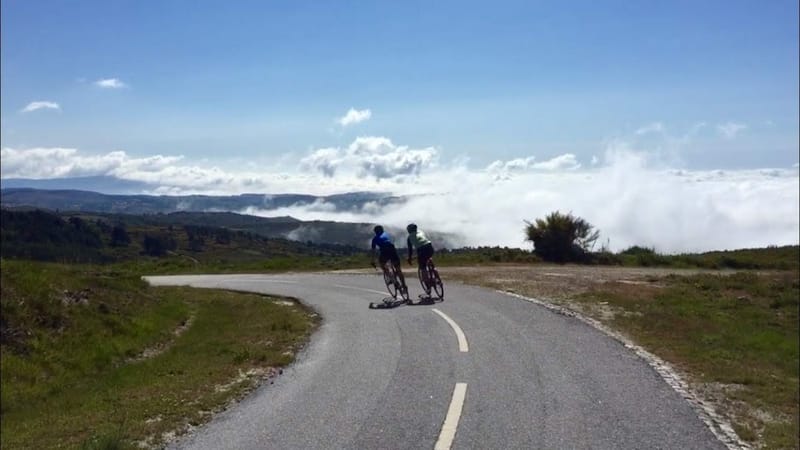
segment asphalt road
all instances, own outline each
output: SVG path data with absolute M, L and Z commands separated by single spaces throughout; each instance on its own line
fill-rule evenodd
M 298 360 L 270 385 L 264 385 L 240 403 L 173 445 L 177 448 L 220 449 L 431 449 L 435 448 L 514 449 L 720 449 L 725 448 L 704 425 L 687 402 L 674 392 L 649 365 L 616 341 L 577 320 L 512 297 L 484 289 L 446 282 L 446 300 L 440 303 L 404 306 L 386 310 L 369 309 L 367 304 L 383 299 L 382 277 L 362 275 L 284 274 L 280 275 L 219 275 L 147 277 L 152 284 L 223 288 L 296 297 L 319 311 L 324 322 Z M 412 297 L 421 293 L 415 279 L 409 279 Z

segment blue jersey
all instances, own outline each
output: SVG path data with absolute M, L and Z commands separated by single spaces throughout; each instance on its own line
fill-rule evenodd
M 382 234 L 374 236 L 372 240 L 371 247 L 373 251 L 377 246 L 382 250 L 391 248 L 395 248 L 391 238 L 388 233 L 384 232 Z

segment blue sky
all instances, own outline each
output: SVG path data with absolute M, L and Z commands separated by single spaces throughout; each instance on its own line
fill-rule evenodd
M 800 237 L 800 168 L 798 164 L 798 1 L 446 1 L 425 2 L 217 1 L 64 1 L 2 0 L 1 135 L 0 179 L 108 176 L 132 182 L 148 194 L 333 193 L 367 190 L 403 195 L 420 194 L 401 206 L 342 213 L 325 204 L 301 205 L 282 211 L 241 211 L 250 214 L 380 223 L 401 227 L 411 218 L 426 228 L 462 235 L 464 244 L 524 246 L 522 225 L 555 210 L 570 211 L 600 228 L 603 241 L 615 250 L 639 244 L 670 252 L 797 244 Z
M 658 122 L 663 133 L 678 138 L 702 123 L 706 126 L 681 148 L 680 165 L 690 168 L 788 167 L 798 161 L 798 13 L 796 1 L 608 2 L 362 2 L 58 1 L 4 0 L 2 6 L 2 145 L 7 148 L 68 147 L 92 154 L 124 149 L 129 155 L 180 154 L 187 158 L 266 157 L 348 144 L 357 136 L 385 136 L 410 147 L 436 146 L 447 157 L 467 156 L 474 166 L 531 155 L 544 159 L 570 152 L 586 162 L 610 140 Z M 370 120 L 344 128 L 335 122 L 351 108 L 371 111 Z M 60 107 L 19 112 L 33 101 L 50 101 Z M 125 87 L 104 89 L 93 83 L 103 79 L 118 79 Z M 739 127 L 734 140 L 718 131 L 727 124 Z

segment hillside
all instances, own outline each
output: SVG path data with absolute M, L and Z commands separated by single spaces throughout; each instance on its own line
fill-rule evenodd
M 3 258 L 78 263 L 130 262 L 154 260 L 163 257 L 193 266 L 226 267 L 232 264 L 239 266 L 251 264 L 263 268 L 288 261 L 300 266 L 321 267 L 331 258 L 345 259 L 354 256 L 364 260 L 365 251 L 356 247 L 326 243 L 299 242 L 283 238 L 272 238 L 245 231 L 210 225 L 200 225 L 201 218 L 192 223 L 168 220 L 169 215 L 158 216 L 58 214 L 40 210 L 21 211 L 1 209 L 0 236 Z
M 383 205 L 404 201 L 402 197 L 396 197 L 385 194 L 372 192 L 357 192 L 323 196 L 317 196 L 302 194 L 246 194 L 227 196 L 191 195 L 180 196 L 128 195 L 109 195 L 91 191 L 75 190 L 53 190 L 26 188 L 4 188 L 0 192 L 0 203 L 7 207 L 28 206 L 46 209 L 92 212 L 140 214 L 169 213 L 179 211 L 242 211 L 248 208 L 257 208 L 266 211 L 295 206 L 323 203 L 330 205 L 338 211 L 358 210 L 368 203 Z
M 123 195 L 108 195 L 94 192 L 73 190 L 46 190 L 22 188 L 2 189 L 0 196 L 0 202 L 3 208 L 16 210 L 33 209 L 44 209 L 68 216 L 79 215 L 93 220 L 97 219 L 135 224 L 160 226 L 169 225 L 201 225 L 222 227 L 252 233 L 271 238 L 281 238 L 299 241 L 368 248 L 374 224 L 317 220 L 303 221 L 288 216 L 264 217 L 236 213 L 251 208 L 267 211 L 288 207 L 324 203 L 339 211 L 356 211 L 368 204 L 388 205 L 394 202 L 403 202 L 404 198 L 369 192 L 358 192 L 325 196 L 293 194 L 268 195 L 258 194 L 245 194 L 234 196 L 207 196 L 201 195 L 179 196 Z M 453 248 L 457 242 L 463 241 L 458 236 L 429 230 L 430 237 L 442 248 Z M 405 230 L 387 227 L 388 231 L 399 237 L 404 236 Z

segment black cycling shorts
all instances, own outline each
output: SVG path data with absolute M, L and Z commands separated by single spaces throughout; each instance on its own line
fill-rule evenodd
M 426 264 L 427 260 L 431 258 L 434 254 L 434 250 L 432 244 L 428 242 L 428 244 L 423 245 L 417 249 L 417 254 L 418 262 L 420 266 L 424 266 Z
M 380 247 L 379 261 L 382 266 L 387 261 L 391 261 L 399 267 L 400 265 L 400 260 L 399 255 L 395 247 L 392 244 L 391 246 L 387 245 L 387 246 Z

